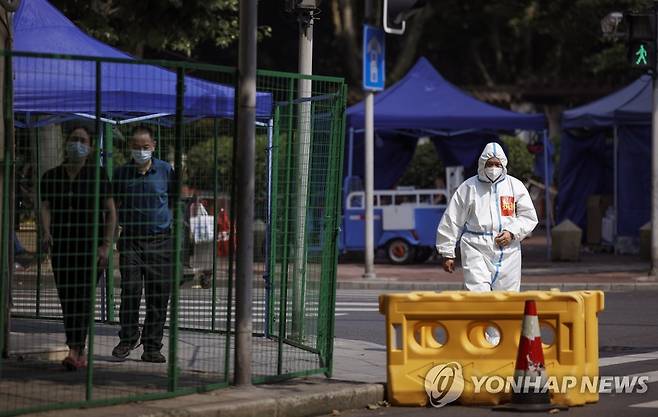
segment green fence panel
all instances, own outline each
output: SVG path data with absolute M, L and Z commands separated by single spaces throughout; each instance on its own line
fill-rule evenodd
M 159 60 L 108 59 L 2 51 L 5 61 L 21 60 L 22 73 L 9 74 L 7 93 L 11 95 L 11 79 L 36 79 L 45 96 L 34 100 L 34 112 L 14 112 L 10 99 L 3 116 L 16 125 L 15 149 L 6 149 L 4 173 L 16 168 L 16 208 L 9 192 L 2 195 L 2 255 L 0 311 L 9 311 L 10 319 L 0 316 L 0 343 L 7 329 L 11 330 L 6 358 L 0 358 L 0 416 L 72 407 L 102 405 L 167 397 L 231 385 L 234 359 L 234 254 L 241 235 L 235 226 L 235 203 L 241 190 L 235 188 L 236 100 L 237 73 L 234 68 Z M 258 97 L 270 103 L 271 111 L 259 113 L 256 129 L 255 215 L 254 222 L 253 382 L 257 383 L 331 372 L 332 360 L 335 288 L 346 91 L 343 79 L 259 70 L 257 78 Z M 26 270 L 12 271 L 8 261 L 15 238 L 21 242 L 35 261 Z M 37 110 L 51 87 L 64 97 L 56 111 Z M 162 104 L 162 112 L 139 111 L 145 100 Z M 124 99 L 125 112 L 111 104 Z M 10 176 L 6 175 L 3 190 L 11 189 Z M 115 204 L 118 227 L 111 228 Z M 153 78 L 153 66 L 166 70 Z M 139 91 L 122 91 L 125 82 Z M 219 99 L 219 90 L 231 99 Z

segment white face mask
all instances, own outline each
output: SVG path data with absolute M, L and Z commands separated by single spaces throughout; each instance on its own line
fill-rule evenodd
M 139 165 L 143 165 L 147 163 L 150 159 L 151 161 L 153 151 L 151 150 L 132 150 L 131 152 L 133 160 Z
M 493 182 L 497 180 L 503 172 L 503 168 L 499 167 L 488 167 L 484 169 L 485 174 L 490 181 Z
M 90 147 L 82 142 L 75 141 L 65 143 L 65 153 L 68 160 L 75 161 L 79 161 L 85 158 L 89 155 L 90 151 Z

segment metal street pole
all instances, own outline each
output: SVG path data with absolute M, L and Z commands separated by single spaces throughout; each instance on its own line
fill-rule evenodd
M 301 340 L 303 336 L 305 295 L 306 247 L 306 215 L 308 196 L 309 173 L 311 142 L 311 103 L 309 99 L 312 95 L 312 81 L 308 79 L 298 79 L 298 109 L 297 132 L 297 188 L 295 197 L 296 229 L 293 262 L 293 294 L 292 337 Z M 312 76 L 313 68 L 313 16 L 314 10 L 304 9 L 298 9 L 299 27 L 299 52 L 298 73 Z
M 658 58 L 654 66 L 653 80 L 653 93 L 651 111 L 651 181 L 652 185 L 651 190 L 651 275 L 655 276 L 658 275 L 658 84 L 656 81 L 656 68 L 658 68 Z M 654 22 L 658 22 L 658 2 L 654 1 L 653 8 Z M 656 30 L 653 41 L 655 46 L 658 40 L 658 25 L 653 29 Z
M 365 270 L 362 278 L 371 279 L 376 277 L 374 266 L 374 256 L 375 252 L 374 243 L 374 209 L 373 205 L 374 195 L 374 94 L 371 90 L 366 93 L 365 106 L 365 203 Z
M 365 261 L 363 278 L 368 279 L 373 279 L 377 277 L 374 268 L 374 256 L 375 252 L 374 243 L 374 209 L 373 205 L 374 195 L 374 93 L 371 91 L 366 91 L 365 108 L 365 131 L 364 152 L 365 156 L 364 167 L 365 197 Z M 376 0 L 366 0 L 365 9 L 365 14 L 366 22 L 370 23 L 374 20 L 375 14 L 374 4 Z
M 237 180 L 238 199 L 237 204 L 237 232 L 240 236 L 237 240 L 236 275 L 235 370 L 234 381 L 236 385 L 251 385 L 252 363 L 252 335 L 253 327 L 252 320 L 254 255 L 253 244 L 254 240 L 253 231 L 255 185 L 255 129 L 257 37 L 257 0 L 240 0 L 239 21 L 240 29 L 238 79 L 238 131 L 236 148 Z

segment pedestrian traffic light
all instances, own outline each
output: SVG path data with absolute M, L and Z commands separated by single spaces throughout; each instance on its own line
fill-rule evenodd
M 630 41 L 629 56 L 631 67 L 639 69 L 653 69 L 656 62 L 655 50 L 654 45 L 654 41 Z
M 402 35 L 405 31 L 406 25 L 405 21 L 414 14 L 420 11 L 421 8 L 426 4 L 426 0 L 384 0 L 383 21 L 384 30 L 388 33 Z
M 656 60 L 656 30 L 654 13 L 650 14 L 632 14 L 627 16 L 628 28 L 628 56 L 629 62 L 632 68 L 641 69 L 653 69 L 655 72 Z

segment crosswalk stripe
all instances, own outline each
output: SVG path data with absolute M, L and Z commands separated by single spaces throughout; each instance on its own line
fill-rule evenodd
M 651 401 L 643 403 L 634 404 L 629 406 L 629 407 L 644 408 L 658 408 L 658 400 L 654 401 Z
M 599 359 L 599 366 L 601 367 L 610 366 L 627 363 L 637 362 L 641 361 L 654 360 L 658 359 L 658 350 L 653 352 L 643 353 L 609 357 Z
M 645 382 L 648 383 L 653 383 L 658 382 L 658 371 L 650 371 L 652 372 L 647 372 L 634 374 L 627 376 L 631 379 L 635 377 L 647 376 L 649 379 Z

